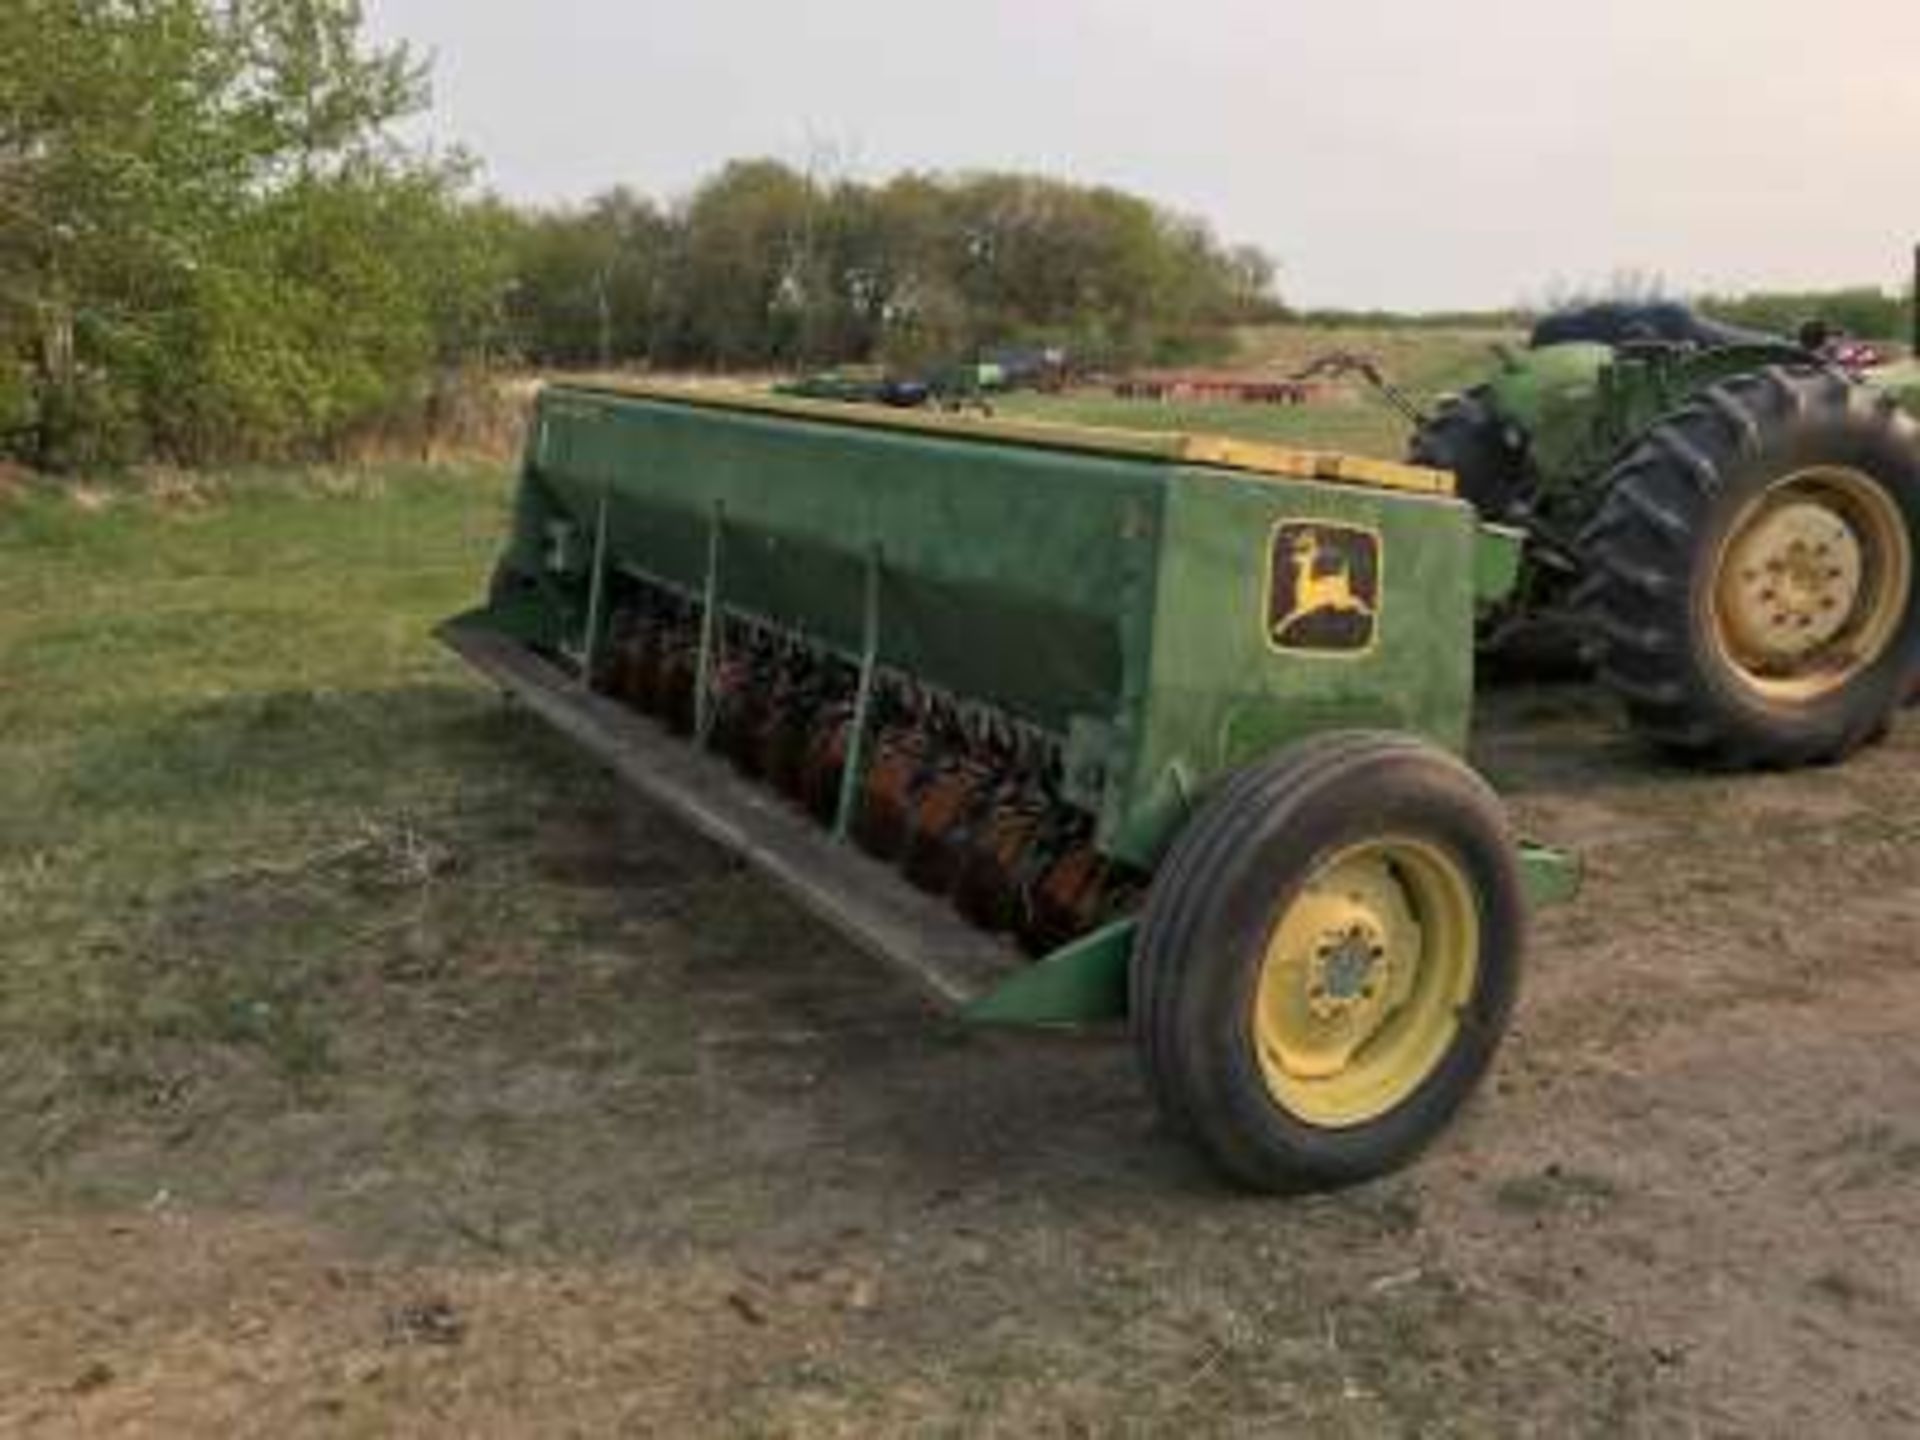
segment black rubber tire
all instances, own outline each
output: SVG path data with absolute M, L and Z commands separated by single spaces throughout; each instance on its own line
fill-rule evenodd
M 1869 393 L 1835 371 L 1815 366 L 1782 366 L 1716 383 L 1649 431 L 1605 479 L 1606 499 L 1579 541 L 1587 573 L 1575 597 L 1588 626 L 1601 681 L 1623 701 L 1634 729 L 1681 758 L 1720 768 L 1784 768 L 1835 762 L 1881 737 L 1920 670 L 1920 586 L 1911 587 L 1897 631 L 1879 659 L 1836 690 L 1800 703 L 1766 697 L 1744 681 L 1712 641 L 1713 558 L 1745 505 L 1775 480 L 1802 468 L 1824 464 L 1852 468 L 1885 489 L 1905 515 L 1909 535 L 1920 537 L 1920 429 L 1888 400 Z
M 1551 685 L 1589 682 L 1593 677 L 1593 665 L 1588 652 L 1587 631 L 1576 619 L 1555 613 L 1549 616 L 1526 615 L 1520 622 L 1495 630 L 1483 623 L 1476 641 L 1476 684 L 1495 686 L 1528 684 Z
M 1529 476 L 1524 450 L 1494 407 L 1489 387 L 1479 386 L 1448 400 L 1414 433 L 1408 445 L 1409 462 L 1454 473 L 1459 495 L 1473 504 L 1483 519 L 1501 521 L 1526 490 Z
M 1164 1121 L 1174 1132 L 1191 1137 L 1193 1131 L 1181 1092 L 1161 1086 L 1163 1044 L 1160 1029 L 1147 1018 L 1160 1013 L 1161 990 L 1172 972 L 1167 966 L 1142 963 L 1140 956 L 1174 949 L 1178 942 L 1173 939 L 1191 923 L 1187 908 L 1206 892 L 1202 880 L 1224 859 L 1223 836 L 1198 830 L 1199 821 L 1214 810 L 1235 806 L 1237 793 L 1260 786 L 1266 770 L 1259 765 L 1234 773 L 1208 802 L 1208 807 L 1182 833 L 1155 871 L 1129 976 L 1129 1010 L 1135 1042 L 1143 1058 L 1148 1086 Z M 1416 738 L 1398 732 L 1330 732 L 1299 743 L 1286 752 L 1300 781 L 1310 774 L 1318 756 L 1332 763 L 1351 763 L 1351 753 L 1363 740 L 1376 748 L 1389 749 L 1421 744 Z
M 1519 984 L 1526 918 L 1517 854 L 1498 796 L 1466 765 L 1414 736 L 1340 731 L 1290 749 L 1233 777 L 1182 833 L 1151 886 L 1131 971 L 1132 1028 L 1151 1093 L 1170 1126 L 1192 1139 L 1225 1176 L 1251 1189 L 1287 1192 L 1359 1183 L 1404 1165 L 1436 1137 L 1482 1079 L 1506 1028 Z M 1312 1125 L 1282 1108 L 1262 1076 L 1248 1020 L 1267 939 L 1279 917 L 1324 860 L 1347 846 L 1390 835 L 1438 845 L 1460 864 L 1478 900 L 1481 944 L 1476 986 L 1451 1051 L 1411 1096 L 1379 1119 L 1343 1129 Z

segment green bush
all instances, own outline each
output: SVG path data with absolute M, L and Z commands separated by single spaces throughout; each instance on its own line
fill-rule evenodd
M 1875 340 L 1902 340 L 1911 333 L 1910 298 L 1868 286 L 1825 291 L 1793 292 L 1767 292 L 1727 297 L 1705 296 L 1698 302 L 1700 310 L 1723 321 L 1775 334 L 1792 335 L 1808 320 L 1821 319 L 1861 338 Z
M 147 437 L 138 414 L 138 397 L 104 371 L 87 371 L 70 376 L 66 383 L 44 386 L 35 397 L 32 457 L 41 467 L 56 471 L 100 471 L 120 468 L 142 457 L 147 449 Z
M 23 436 L 36 422 L 37 408 L 31 373 L 27 366 L 0 351 L 0 443 L 4 443 L 4 437 Z
M 424 402 L 440 369 L 485 356 L 500 330 L 509 238 L 494 208 L 467 198 L 464 169 L 411 154 L 392 141 L 390 126 L 425 103 L 424 74 L 407 51 L 367 45 L 358 0 L 149 0 L 121 6 L 86 0 L 11 0 L 0 19 L 0 287 L 11 307 L 0 330 L 0 418 L 0 444 L 46 468 L 86 470 L 154 454 L 183 462 L 321 452 Z
M 775 161 L 755 160 L 726 165 L 678 208 L 664 209 L 626 190 L 613 191 L 582 209 L 531 215 L 520 232 L 513 311 L 517 339 L 529 359 L 549 364 L 645 362 L 669 366 L 748 367 L 881 363 L 903 372 L 939 367 L 1006 345 L 1058 345 L 1091 364 L 1115 365 L 1225 350 L 1230 325 L 1269 317 L 1275 309 L 1272 263 L 1254 249 L 1223 247 L 1203 224 L 1121 191 L 1017 174 L 903 175 L 882 183 L 820 182 Z

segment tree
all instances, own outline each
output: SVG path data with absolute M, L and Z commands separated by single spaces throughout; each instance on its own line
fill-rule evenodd
M 672 227 L 650 201 L 623 187 L 598 196 L 583 209 L 530 216 L 523 221 L 514 244 L 515 279 L 512 306 L 514 328 L 528 357 L 544 364 L 608 366 L 654 352 Z
M 449 370 L 498 354 L 510 339 L 543 365 L 645 363 L 743 368 L 868 361 L 928 369 L 1008 344 L 1061 343 L 1102 364 L 1188 351 L 1272 303 L 1272 265 L 1254 250 L 1224 251 L 1205 226 L 1122 192 L 1022 175 L 902 175 L 879 185 L 796 170 L 772 159 L 735 161 L 670 207 L 617 188 L 576 209 L 528 213 L 472 196 L 470 166 L 402 147 L 393 126 L 427 102 L 426 72 L 407 48 L 368 43 L 358 0 L 11 0 L 0 12 L 0 449 L 52 467 L 82 467 L 155 454 L 183 461 L 317 452 L 431 402 Z
M 391 138 L 391 124 L 426 103 L 425 74 L 406 48 L 367 45 L 357 0 L 13 0 L 0 18 L 0 279 L 0 344 L 32 422 L 21 448 L 43 465 L 82 465 L 128 458 L 152 446 L 181 459 L 324 444 L 418 392 L 454 333 L 470 344 L 503 278 L 465 242 L 462 168 L 407 154 Z M 435 258 L 443 245 L 460 263 Z
M 520 243 L 514 315 L 528 356 L 544 364 L 651 363 L 727 367 L 882 362 L 920 370 L 1018 342 L 1062 344 L 1099 363 L 1121 364 L 1203 346 L 1236 321 L 1269 316 L 1275 309 L 1272 262 L 1250 246 L 1225 251 L 1205 226 L 1119 191 L 1020 175 L 900 176 L 876 186 L 843 178 L 828 184 L 765 160 L 732 163 L 672 210 L 660 210 L 621 190 L 583 208 L 529 215 Z
M 677 243 L 673 248 L 668 353 L 673 358 L 731 367 L 763 366 L 796 358 L 808 306 L 817 302 L 818 275 L 813 252 L 815 228 L 820 219 L 818 197 L 810 183 L 777 160 L 734 161 L 696 191 L 679 219 Z

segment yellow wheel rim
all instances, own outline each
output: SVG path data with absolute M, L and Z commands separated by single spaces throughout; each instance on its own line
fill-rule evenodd
M 1318 868 L 1278 918 L 1268 941 L 1256 989 L 1252 1029 L 1259 1063 L 1271 1096 L 1281 1108 L 1303 1122 L 1328 1129 L 1372 1122 L 1409 1098 L 1442 1063 L 1458 1034 L 1461 1013 L 1473 996 L 1479 972 L 1480 923 L 1473 885 L 1457 860 L 1434 846 L 1410 840 L 1382 840 L 1342 850 Z
M 1712 580 L 1713 634 L 1722 657 L 1751 689 L 1772 700 L 1806 701 L 1840 688 L 1880 658 L 1891 644 L 1906 613 L 1913 572 L 1912 544 L 1901 508 L 1885 489 L 1855 469 L 1821 467 L 1797 472 L 1775 482 L 1737 516 L 1718 555 Z

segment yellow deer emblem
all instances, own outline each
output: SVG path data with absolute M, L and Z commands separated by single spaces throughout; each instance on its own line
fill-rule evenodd
M 1309 617 L 1324 614 L 1361 616 L 1370 622 L 1376 613 L 1369 601 L 1356 592 L 1351 561 L 1342 555 L 1322 572 L 1322 542 L 1315 530 L 1309 526 L 1292 535 L 1287 549 L 1292 561 L 1291 592 L 1286 608 L 1272 620 L 1271 634 L 1280 642 L 1295 625 Z

